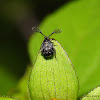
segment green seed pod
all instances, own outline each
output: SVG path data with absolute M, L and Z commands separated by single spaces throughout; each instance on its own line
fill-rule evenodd
M 0 100 L 18 100 L 13 98 L 7 97 L 0 97 Z
M 56 52 L 56 59 L 55 57 L 46 59 L 42 56 L 40 52 L 39 53 L 36 60 L 35 65 L 33 67 L 29 82 L 29 89 L 31 100 L 77 100 L 78 86 L 78 81 L 76 75 L 69 58 L 64 50 L 58 42 L 54 40 L 51 41 L 54 43 Z

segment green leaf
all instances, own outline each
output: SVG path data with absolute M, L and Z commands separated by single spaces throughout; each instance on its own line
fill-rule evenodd
M 58 28 L 62 29 L 63 32 L 57 35 L 57 34 L 51 36 L 61 43 L 65 50 L 68 52 L 69 56 L 71 59 L 77 73 L 80 85 L 79 96 L 79 97 L 83 95 L 95 87 L 98 87 L 96 86 L 100 85 L 100 78 L 97 76 L 100 76 L 100 4 L 100 0 L 78 0 L 65 5 L 52 14 L 45 18 L 41 24 L 40 23 L 40 28 L 44 34 L 48 36 L 50 34 L 51 34 L 54 29 Z M 31 59 L 32 63 L 33 62 L 38 51 L 40 47 L 43 37 L 41 34 L 37 33 L 31 37 L 29 43 L 29 51 Z
M 56 52 L 56 57 L 55 59 L 55 54 L 53 58 L 50 58 L 46 59 L 42 56 L 40 52 L 39 53 L 37 57 L 37 59 L 34 66 L 32 70 L 31 77 L 30 75 L 29 87 L 30 95 L 32 100 L 48 100 L 56 98 L 57 99 L 66 100 L 77 100 L 78 88 L 78 81 L 76 75 L 69 58 L 64 50 L 58 42 L 54 40 L 51 41 L 54 43 Z
M 7 97 L 0 97 L 0 100 L 18 100 L 13 98 Z
M 28 66 L 24 75 L 19 81 L 19 82 L 16 88 L 14 89 L 12 90 L 14 91 L 9 91 L 9 94 L 7 95 L 11 95 L 12 97 L 12 95 L 16 98 L 18 98 L 18 100 L 30 100 L 29 92 L 28 89 L 28 85 L 29 77 L 31 70 L 30 72 L 31 67 L 29 66 Z
M 10 89 L 15 87 L 17 82 L 16 77 L 15 79 L 14 74 L 8 72 L 8 71 L 5 67 L 5 65 L 1 64 L 0 65 L 0 95 L 7 95 L 7 94 Z
M 85 96 L 85 97 L 82 98 L 82 100 L 100 100 L 100 87 L 98 87 L 96 88 Z

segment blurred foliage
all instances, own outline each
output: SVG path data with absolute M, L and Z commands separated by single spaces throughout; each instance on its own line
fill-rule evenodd
M 26 67 L 29 62 L 29 59 L 27 49 L 27 42 L 29 35 L 32 31 L 31 30 L 32 25 L 35 25 L 40 22 L 46 14 L 46 13 L 50 15 L 51 11 L 50 9 L 54 10 L 65 2 L 69 1 L 71 0 L 58 0 L 58 2 L 60 2 L 55 5 L 56 0 L 49 0 L 49 3 L 46 1 L 45 0 L 41 2 L 41 0 L 0 0 L 0 82 L 1 80 L 0 87 L 0 95 L 6 95 L 9 89 L 14 88 L 16 85 L 20 77 L 24 74 Z M 49 5 L 49 9 L 45 8 Z M 44 9 L 44 5 L 46 5 L 45 7 Z M 40 6 L 41 3 L 42 6 Z M 42 10 L 37 10 L 40 9 Z
M 74 66 L 77 73 L 77 75 L 79 78 L 80 89 L 79 92 L 79 97 L 83 95 L 95 87 L 98 87 L 96 86 L 100 85 L 100 77 L 99 79 L 100 73 L 100 60 L 99 62 L 100 56 L 100 45 L 99 47 L 100 41 L 100 4 L 99 6 L 100 2 L 99 0 L 82 0 L 78 1 L 75 1 L 69 4 L 70 5 L 65 5 L 60 9 L 55 12 L 49 16 L 45 18 L 45 20 L 41 23 L 40 28 L 44 34 L 48 36 L 49 34 L 53 32 L 53 30 L 57 28 L 60 28 L 64 31 L 58 35 L 51 35 L 58 41 L 59 41 L 64 48 L 68 53 L 68 54 L 71 59 L 72 63 Z M 32 63 L 33 62 L 34 62 L 35 57 L 40 48 L 41 44 L 41 41 L 43 41 L 43 37 L 40 33 L 36 33 L 30 38 L 29 45 L 29 51 Z
M 4 69 L 2 70 L 0 70 L 0 73 L 2 73 L 2 75 L 0 75 L 0 79 L 2 79 L 0 81 L 2 81 L 2 84 L 0 86 L 0 94 L 4 94 L 3 95 L 7 93 L 7 89 L 8 91 L 11 87 L 14 88 L 16 84 L 16 83 L 23 73 L 24 73 L 26 66 L 28 58 L 27 52 L 26 50 L 24 41 L 21 39 L 17 33 L 17 30 L 16 32 L 13 30 L 9 30 L 10 24 L 6 25 L 3 26 L 5 26 L 5 30 L 4 27 L 2 27 L 3 33 L 1 31 L 0 42 L 0 69 Z M 10 35 L 12 34 L 8 34 L 11 32 L 11 33 L 14 32 L 12 36 Z M 4 81 L 6 80 L 7 82 Z M 7 31 L 8 29 L 8 32 Z M 10 81 L 7 81 L 8 80 Z
M 20 8 L 17 4 L 19 3 L 17 3 L 12 0 L 9 1 L 5 0 L 1 0 L 0 3 L 0 95 L 6 95 L 9 89 L 14 88 L 16 85 L 19 79 L 23 74 L 25 71 L 27 64 L 29 61 L 26 45 L 24 40 L 21 35 L 22 34 L 20 30 L 18 29 L 18 25 L 16 24 L 16 20 L 21 18 L 22 18 L 19 11 L 21 11 L 21 5 Z M 19 9 L 15 8 L 18 7 Z M 23 15 L 22 12 L 21 14 Z M 19 16 L 21 17 L 18 17 Z
M 0 70 L 0 73 L 3 75 L 0 75 L 0 94 L 4 94 L 3 95 L 7 93 L 7 89 L 8 90 L 12 87 L 13 89 L 16 84 L 16 81 L 17 83 L 19 77 L 23 74 L 26 67 L 27 61 L 28 60 L 26 50 L 25 52 L 25 47 L 22 46 L 26 46 L 25 45 L 22 40 L 19 39 L 21 38 L 15 37 L 16 38 L 12 37 L 8 37 L 4 36 L 6 37 L 1 36 L 0 39 L 1 37 L 0 42 L 0 69 L 4 69 L 2 70 Z
M 28 85 L 29 77 L 31 70 L 30 71 L 31 67 L 29 66 L 28 65 L 25 73 L 21 79 L 19 81 L 17 87 L 13 89 L 8 92 L 8 95 L 10 96 L 14 95 L 12 96 L 21 100 L 30 100 L 29 94 Z
M 0 64 L 0 95 L 2 95 L 6 94 L 7 95 L 6 93 L 8 92 L 10 88 L 14 88 L 17 81 L 16 82 L 15 76 L 11 73 L 7 72 L 9 71 L 5 68 L 5 66 Z

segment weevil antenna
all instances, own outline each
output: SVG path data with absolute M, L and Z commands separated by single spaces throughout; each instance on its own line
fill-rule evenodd
M 49 36 L 49 37 L 53 34 L 57 34 L 63 32 L 61 31 L 63 30 L 59 29 L 56 28 Z
M 42 32 L 40 29 L 41 28 L 39 28 L 35 26 L 36 27 L 32 27 L 32 30 L 35 32 L 41 33 L 42 35 L 46 37 Z

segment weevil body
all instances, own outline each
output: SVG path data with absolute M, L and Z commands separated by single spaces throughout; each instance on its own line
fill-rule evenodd
M 41 54 L 45 57 L 50 57 L 54 55 L 55 54 L 56 54 L 56 50 L 55 50 L 53 42 L 50 41 L 53 40 L 49 38 L 52 34 L 56 33 L 60 33 L 63 32 L 59 29 L 54 30 L 49 36 L 45 36 L 38 27 L 32 27 L 32 29 L 34 32 L 38 32 L 42 34 L 44 37 L 44 41 L 42 42 L 41 49 Z M 54 56 L 56 57 L 56 55 Z
M 53 43 L 53 41 L 52 43 L 49 37 L 45 37 L 43 43 L 42 41 L 41 50 L 41 54 L 42 52 L 43 56 L 48 57 L 53 56 L 51 55 L 55 54 L 55 49 Z

